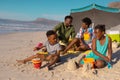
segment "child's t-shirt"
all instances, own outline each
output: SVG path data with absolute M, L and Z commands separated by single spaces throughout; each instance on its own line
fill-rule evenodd
M 59 43 L 57 43 L 53 45 L 52 45 L 47 41 L 46 40 L 45 46 L 47 49 L 48 54 L 55 54 L 56 52 L 61 50 L 61 47 Z
M 89 37 L 86 33 L 87 37 L 85 36 L 84 36 L 85 30 L 82 28 L 81 27 L 78 33 L 77 32 L 76 38 L 81 38 L 82 33 L 83 35 L 85 38 L 84 39 L 86 40 L 87 38 L 87 40 L 92 38 L 93 36 L 93 27 L 92 29 L 91 27 L 87 29 L 87 31 L 90 35 Z

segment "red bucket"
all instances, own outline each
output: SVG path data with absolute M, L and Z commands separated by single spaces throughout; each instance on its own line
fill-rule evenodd
M 34 68 L 39 69 L 40 69 L 41 65 L 41 63 L 34 63 Z
M 42 61 L 40 60 L 34 59 L 32 60 L 34 67 L 34 68 L 39 69 L 40 69 L 41 65 L 42 65 Z

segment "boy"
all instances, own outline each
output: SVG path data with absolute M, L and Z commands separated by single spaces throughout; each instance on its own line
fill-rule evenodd
M 30 61 L 35 58 L 40 58 L 43 62 L 43 60 L 52 61 L 47 65 L 47 69 L 49 70 L 51 66 L 57 62 L 60 56 L 59 57 L 61 48 L 58 42 L 57 41 L 57 37 L 56 32 L 52 31 L 54 30 L 50 30 L 48 31 L 47 31 L 46 35 L 48 39 L 48 41 L 46 41 L 45 46 L 44 46 L 40 48 L 36 48 L 33 50 L 37 50 L 42 48 L 45 47 L 44 51 L 47 51 L 49 53 L 45 55 L 43 54 L 38 54 L 38 53 L 35 55 L 34 55 L 22 60 L 17 60 L 17 62 L 20 62 L 25 63 L 29 61 Z
M 81 50 L 85 50 L 83 51 L 90 49 L 91 44 L 93 35 L 93 30 L 90 26 L 92 22 L 90 18 L 86 17 L 82 19 L 82 28 L 80 28 L 80 30 L 77 34 L 75 38 L 74 40 L 73 38 L 73 40 L 67 47 L 64 51 L 63 54 L 67 52 L 67 50 L 69 50 L 75 43 L 77 47 L 75 50 L 80 51 Z
M 106 62 L 110 62 L 111 61 L 112 53 L 112 43 L 111 38 L 106 35 L 105 34 L 105 25 L 97 25 L 96 27 L 95 25 L 94 31 L 95 37 L 92 41 L 92 52 L 90 52 L 87 56 L 86 54 L 86 58 L 94 58 L 95 60 L 95 64 L 93 65 L 97 68 L 103 68 L 105 66 Z M 83 64 L 84 63 L 83 60 L 79 63 Z M 108 49 L 108 54 L 106 54 L 106 53 Z

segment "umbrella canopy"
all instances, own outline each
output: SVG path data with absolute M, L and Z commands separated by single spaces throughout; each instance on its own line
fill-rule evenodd
M 71 15 L 73 18 L 73 24 L 75 27 L 76 32 L 78 32 L 80 27 L 81 27 L 82 20 L 81 22 L 81 20 L 86 17 L 89 17 L 92 21 L 94 25 L 94 26 L 98 24 L 105 24 L 106 25 L 106 29 L 108 29 L 112 27 L 120 25 L 120 9 L 116 8 L 114 8 L 104 7 L 96 4 L 92 4 L 90 5 L 82 8 L 72 9 L 71 10 Z

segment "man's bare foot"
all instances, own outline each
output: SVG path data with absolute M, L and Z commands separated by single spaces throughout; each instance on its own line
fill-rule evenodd
M 25 60 L 15 60 L 19 63 L 21 63 L 25 64 L 26 63 Z

